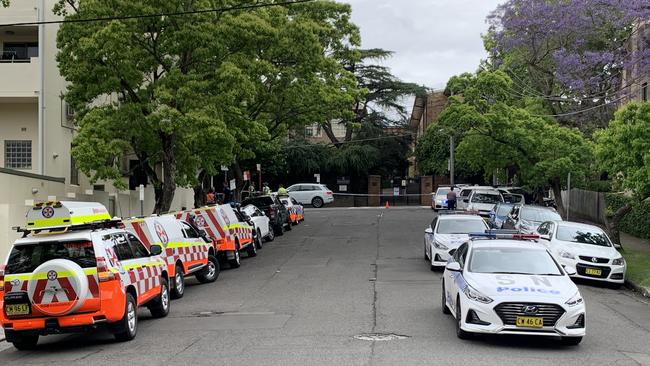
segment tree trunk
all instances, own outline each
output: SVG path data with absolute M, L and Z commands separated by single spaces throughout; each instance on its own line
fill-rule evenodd
M 611 240 L 615 243 L 620 244 L 620 223 L 625 216 L 631 211 L 633 207 L 631 203 L 627 203 L 626 205 L 618 209 L 611 218 L 611 221 L 608 217 L 606 221 L 606 226 Z
M 337 147 L 340 147 L 341 145 L 340 141 L 338 139 L 334 134 L 331 126 L 331 122 L 328 122 L 321 125 L 322 129 L 323 129 L 330 140 L 332 144 L 333 144 Z
M 557 208 L 559 214 L 564 218 L 566 217 L 566 212 L 565 208 L 563 204 L 561 193 L 561 183 L 559 178 L 555 178 L 552 182 L 552 188 Z
M 201 170 L 198 176 L 198 183 L 193 187 L 194 193 L 194 208 L 204 207 L 207 203 L 206 196 L 207 192 L 206 187 L 210 185 L 209 181 L 210 177 L 205 170 Z
M 243 173 L 240 165 L 237 159 L 234 160 L 233 167 L 232 167 L 236 182 L 236 191 L 232 193 L 234 194 L 234 199 L 237 201 L 241 201 L 241 193 L 243 189 L 244 182 L 243 177 Z
M 174 134 L 169 135 L 162 133 L 160 135 L 163 152 L 162 156 L 163 172 L 163 179 L 160 197 L 156 199 L 156 206 L 154 209 L 154 213 L 159 214 L 166 213 L 170 211 L 176 188 L 176 184 L 175 180 L 177 169 L 175 155 L 173 149 L 175 142 L 176 135 Z

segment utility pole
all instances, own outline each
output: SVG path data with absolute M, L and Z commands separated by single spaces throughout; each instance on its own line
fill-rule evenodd
M 453 135 L 450 135 L 450 162 L 449 166 L 450 174 L 450 185 L 453 186 L 454 184 L 454 139 Z
M 571 196 L 571 172 L 568 173 L 567 182 L 567 198 L 566 217 L 566 221 L 570 220 L 569 219 L 570 204 Z M 562 199 L 560 196 L 560 200 Z

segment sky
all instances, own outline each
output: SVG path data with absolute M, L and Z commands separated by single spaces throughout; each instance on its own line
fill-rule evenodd
M 394 51 L 394 56 L 383 63 L 391 68 L 393 73 L 404 81 L 412 82 L 436 89 L 443 89 L 451 76 L 466 72 L 476 71 L 480 61 L 486 57 L 480 34 L 487 32 L 486 16 L 504 0 L 341 0 L 352 5 L 353 10 L 352 21 L 360 27 L 363 48 L 381 48 Z

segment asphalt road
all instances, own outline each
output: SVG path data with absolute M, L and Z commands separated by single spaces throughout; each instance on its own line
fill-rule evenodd
M 105 364 L 104 365 L 426 365 L 650 365 L 650 302 L 628 291 L 589 286 L 580 287 L 588 307 L 587 336 L 579 347 L 563 347 L 553 340 L 537 338 L 482 337 L 469 341 L 456 339 L 452 317 L 440 313 L 440 273 L 432 273 L 423 258 L 422 232 L 433 216 L 430 209 L 337 209 L 307 210 L 305 222 L 274 242 L 267 243 L 256 258 L 244 259 L 240 269 L 224 270 L 216 284 L 200 285 L 191 279 L 184 298 L 173 302 L 171 315 L 167 319 L 151 320 L 147 311 L 143 310 L 137 339 L 127 343 L 116 343 L 108 333 L 43 337 L 36 351 L 20 352 L 0 341 L 0 365 L 60 364 L 71 365 Z M 355 336 L 367 333 L 393 333 L 407 338 L 387 341 L 358 340 Z

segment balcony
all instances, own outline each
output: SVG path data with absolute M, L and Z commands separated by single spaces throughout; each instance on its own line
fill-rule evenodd
M 25 62 L 0 62 L 0 88 L 0 98 L 14 98 L 19 99 L 34 98 L 38 98 L 40 65 L 40 58 L 33 57 L 28 60 L 21 60 Z

